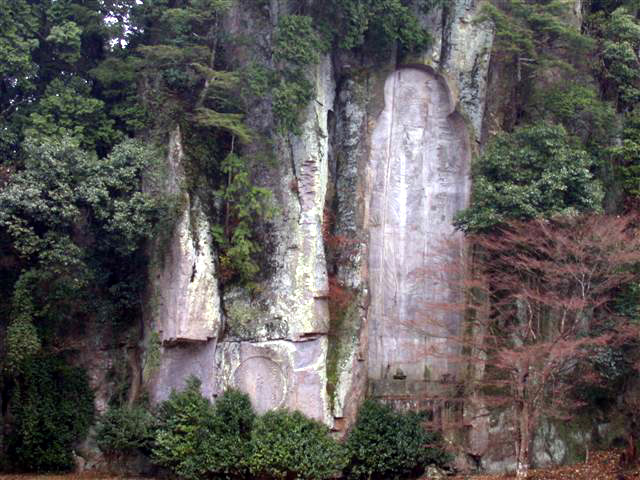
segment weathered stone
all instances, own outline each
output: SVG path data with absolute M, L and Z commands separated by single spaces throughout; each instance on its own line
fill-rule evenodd
M 454 231 L 452 225 L 453 215 L 467 205 L 470 187 L 469 172 L 470 154 L 468 134 L 464 122 L 454 111 L 450 93 L 444 81 L 432 73 L 414 67 L 395 71 L 387 80 L 385 87 L 385 107 L 373 132 L 370 164 L 372 184 L 369 218 L 369 279 L 371 294 L 369 314 L 369 378 L 375 380 L 383 380 L 400 369 L 411 379 L 422 380 L 426 368 L 434 381 L 451 372 L 444 358 L 429 358 L 426 354 L 430 347 L 443 344 L 444 331 L 432 325 L 443 323 L 452 335 L 460 329 L 460 315 L 425 310 L 425 304 L 455 301 L 444 267 L 451 257 L 459 257 L 462 249 L 462 234 Z M 456 348 L 448 345 L 442 345 L 445 349 Z
M 513 426 L 509 419 L 509 412 L 503 411 L 500 413 L 491 414 L 488 431 L 489 441 L 491 446 L 480 459 L 480 465 L 483 471 L 490 473 L 514 472 L 516 467 Z
M 563 462 L 567 454 L 567 448 L 564 441 L 559 438 L 556 426 L 552 423 L 544 420 L 537 429 L 532 448 L 533 456 L 533 464 L 538 466 L 545 465 L 558 465 Z
M 334 330 L 329 338 L 329 360 L 335 364 L 327 366 L 332 371 L 330 382 L 332 412 L 335 419 L 334 428 L 344 433 L 355 421 L 357 410 L 365 395 L 367 386 L 366 352 L 367 348 L 367 329 L 363 327 L 366 318 L 368 298 L 367 267 L 367 237 L 365 227 L 365 213 L 368 203 L 362 192 L 366 190 L 367 178 L 361 172 L 365 171 L 368 160 L 369 129 L 370 125 L 368 109 L 376 96 L 377 73 L 373 72 L 368 77 L 355 79 L 349 78 L 342 83 L 336 103 L 336 121 L 333 140 L 333 167 L 331 180 L 333 196 L 328 203 L 333 208 L 332 233 L 343 242 L 331 249 L 333 267 L 335 271 L 335 280 L 352 294 L 351 304 L 341 319 L 333 318 Z
M 205 341 L 217 337 L 222 323 L 210 224 L 198 199 L 193 197 L 190 193 L 182 191 L 181 183 L 184 181 L 183 162 L 184 157 L 179 128 L 171 134 L 168 162 L 167 194 L 179 196 L 181 208 L 177 222 L 170 237 L 167 241 L 158 240 L 154 250 L 154 257 L 151 272 L 153 290 L 150 303 L 150 311 L 154 330 L 158 332 L 163 343 L 173 343 L 187 341 Z
M 240 389 L 248 394 L 256 410 L 260 413 L 277 408 L 286 408 L 300 411 L 312 418 L 330 423 L 326 390 L 325 364 L 327 343 L 327 336 L 321 336 L 316 339 L 300 342 L 281 340 L 261 342 L 227 342 L 220 344 L 216 352 L 216 393 L 220 394 L 226 389 L 231 387 Z
M 444 39 L 442 43 L 443 48 L 440 60 L 440 67 L 451 80 L 456 89 L 459 105 L 457 110 L 468 119 L 476 141 L 480 141 L 486 101 L 488 73 L 494 36 L 493 26 L 490 22 L 478 23 L 477 20 L 484 0 L 457 0 L 449 3 L 447 21 L 443 34 Z
M 434 465 L 429 465 L 426 469 L 422 479 L 427 480 L 442 480 L 448 477 L 445 471 L 441 469 Z
M 149 374 L 148 387 L 152 402 L 156 403 L 166 400 L 173 390 L 179 391 L 184 389 L 189 378 L 193 376 L 201 380 L 201 393 L 208 398 L 212 398 L 215 392 L 216 371 L 214 361 L 217 343 L 215 338 L 206 342 L 180 343 L 161 347 L 159 362 Z
M 284 196 L 281 215 L 274 223 L 275 248 L 274 259 L 275 272 L 264 287 L 258 301 L 268 307 L 261 322 L 271 322 L 287 326 L 285 337 L 294 340 L 300 339 L 307 335 L 327 334 L 328 328 L 328 310 L 327 305 L 328 283 L 323 238 L 324 207 L 328 176 L 328 113 L 333 107 L 335 88 L 330 58 L 326 56 L 316 68 L 313 77 L 317 96 L 306 111 L 299 135 L 290 135 L 282 140 L 279 148 L 282 158 L 288 160 L 290 166 L 278 180 Z M 263 340 L 275 338 L 261 335 Z
M 214 261 L 212 253 L 211 227 L 197 199 L 192 203 L 187 195 L 187 204 L 176 227 L 167 249 L 166 256 L 161 260 L 162 264 L 156 276 L 157 280 L 154 301 L 154 324 L 164 343 L 172 343 L 186 341 L 206 341 L 217 336 L 221 325 L 220 302 Z

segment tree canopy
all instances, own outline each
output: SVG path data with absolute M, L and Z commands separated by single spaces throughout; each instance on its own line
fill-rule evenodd
M 474 186 L 470 207 L 460 213 L 455 222 L 459 229 L 475 232 L 485 231 L 514 219 L 523 220 L 581 211 L 598 211 L 601 207 L 602 187 L 591 171 L 595 166 L 593 158 L 583 149 L 573 144 L 562 126 L 542 123 L 517 129 L 512 133 L 498 136 L 473 166 Z

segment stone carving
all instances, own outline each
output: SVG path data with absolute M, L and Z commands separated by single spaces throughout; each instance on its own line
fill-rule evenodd
M 256 410 L 260 413 L 283 406 L 284 396 L 286 389 L 286 380 L 280 365 L 267 357 L 263 356 L 255 356 L 244 360 L 235 370 L 233 376 L 235 387 L 245 392 L 249 395 Z
M 428 71 L 416 68 L 405 68 L 392 73 L 385 83 L 385 105 L 372 135 L 370 162 L 373 175 L 369 217 L 369 274 L 371 294 L 369 313 L 369 378 L 374 381 L 387 379 L 399 370 L 410 380 L 422 380 L 426 367 L 434 379 L 452 373 L 444 358 L 426 360 L 428 348 L 443 342 L 437 338 L 443 332 L 433 328 L 431 321 L 434 317 L 448 329 L 458 329 L 461 319 L 455 315 L 426 311 L 425 304 L 453 300 L 447 276 L 442 270 L 442 264 L 448 256 L 460 253 L 462 238 L 452 227 L 453 215 L 467 204 L 469 192 L 469 165 L 470 155 L 468 133 L 463 121 L 453 110 L 450 93 L 442 80 Z M 452 239 L 454 243 L 453 252 L 447 242 Z
M 262 413 L 269 410 L 282 407 L 303 412 L 307 416 L 329 423 L 329 414 L 326 399 L 326 377 L 324 372 L 327 346 L 326 336 L 320 336 L 316 339 L 298 342 L 283 340 L 260 342 L 220 342 L 215 353 L 215 393 L 219 395 L 226 389 L 230 387 L 238 388 L 249 395 L 256 410 Z

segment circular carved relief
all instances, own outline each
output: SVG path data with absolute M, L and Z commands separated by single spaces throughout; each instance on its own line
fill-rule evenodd
M 261 356 L 255 356 L 242 361 L 233 373 L 233 380 L 235 387 L 248 394 L 257 412 L 262 413 L 272 409 L 282 407 L 285 399 L 286 381 L 282 368 L 279 364 L 267 357 Z

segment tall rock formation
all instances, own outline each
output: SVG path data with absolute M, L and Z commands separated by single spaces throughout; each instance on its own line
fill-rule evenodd
M 441 76 L 414 67 L 396 70 L 386 79 L 384 92 L 385 106 L 379 117 L 371 138 L 369 167 L 371 178 L 368 218 L 369 240 L 369 284 L 371 299 L 368 314 L 369 359 L 368 376 L 373 385 L 398 379 L 409 379 L 421 382 L 452 374 L 445 361 L 428 357 L 425 353 L 434 342 L 441 342 L 445 332 L 430 331 L 425 336 L 425 324 L 435 313 L 424 311 L 428 302 L 454 302 L 446 276 L 447 256 L 459 256 L 463 245 L 462 234 L 452 228 L 454 214 L 467 205 L 470 190 L 469 171 L 470 158 L 469 135 L 464 120 L 455 110 L 449 89 Z M 440 319 L 450 332 L 458 332 L 462 320 L 455 315 Z M 395 391 L 391 385 L 384 385 L 383 391 Z
M 421 321 L 421 302 L 451 299 L 445 279 L 426 273 L 438 269 L 440 239 L 454 237 L 460 250 L 463 243 L 450 224 L 454 214 L 467 204 L 470 189 L 469 164 L 482 130 L 492 38 L 492 25 L 475 22 L 482 1 L 453 0 L 424 20 L 435 40 L 430 50 L 404 64 L 389 63 L 373 68 L 343 52 L 325 56 L 308 74 L 317 95 L 304 112 L 299 134 L 278 135 L 274 145 L 278 162 L 260 172 L 260 183 L 272 189 L 279 213 L 269 225 L 268 273 L 252 293 L 237 287 L 220 290 L 206 206 L 182 184 L 180 132 L 173 134 L 167 163 L 173 179 L 168 190 L 182 198 L 177 224 L 170 238 L 153 246 L 152 287 L 148 300 L 146 378 L 154 401 L 165 399 L 173 388 L 180 388 L 190 374 L 200 377 L 205 395 L 216 396 L 230 386 L 247 391 L 258 411 L 281 407 L 300 410 L 340 431 L 346 431 L 367 391 L 382 397 L 413 392 L 428 393 L 429 382 L 450 373 L 449 365 L 428 363 L 422 352 L 435 339 L 407 326 Z M 269 45 L 278 17 L 287 14 L 286 2 L 273 0 L 259 14 L 236 3 L 225 26 L 232 35 L 255 35 L 259 45 Z M 267 107 L 258 104 L 252 120 L 258 130 L 273 124 Z M 347 301 L 335 309 L 331 284 L 346 293 Z M 233 58 L 251 57 L 238 45 Z M 452 317 L 445 320 L 457 328 L 461 319 Z

